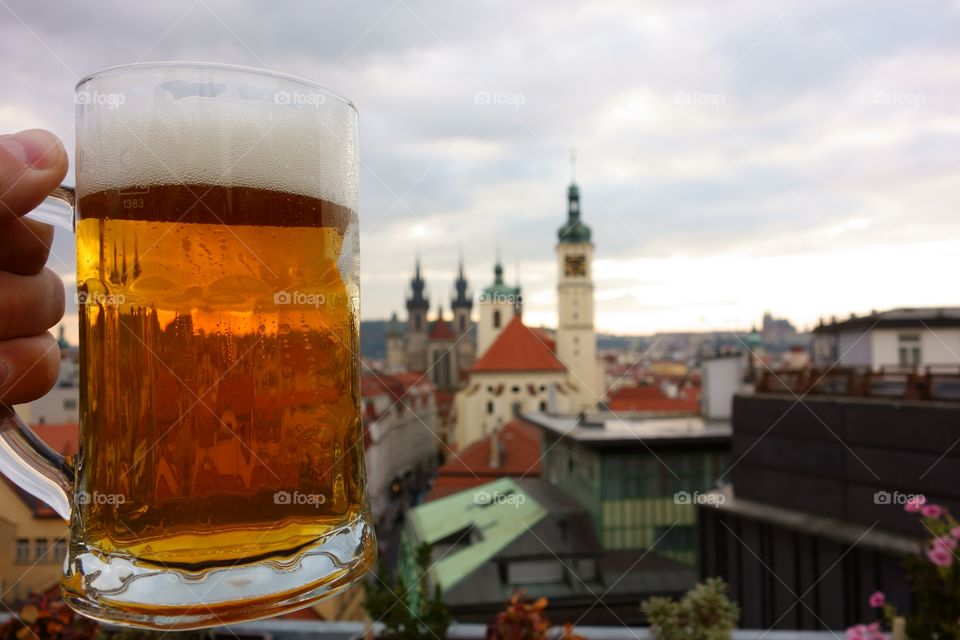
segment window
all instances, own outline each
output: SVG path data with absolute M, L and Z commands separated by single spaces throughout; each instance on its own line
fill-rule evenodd
M 493 316 L 493 328 L 500 328 L 501 324 L 501 313 L 499 310 L 495 310 Z
M 915 367 L 920 365 L 921 359 L 921 355 L 920 336 L 916 334 L 901 334 L 898 339 L 899 353 L 899 365 L 902 367 Z
M 519 386 L 515 385 L 511 388 L 512 393 L 517 394 L 518 392 L 519 394 L 521 389 Z
M 66 410 L 72 410 L 77 408 L 77 398 L 68 398 L 63 400 L 63 408 Z
M 459 319 L 459 329 L 461 332 L 465 331 L 466 327 L 466 317 L 462 315 L 461 315 Z
M 54 558 L 57 563 L 61 562 L 65 559 L 66 555 L 66 540 L 62 539 L 55 540 L 54 549 Z
M 539 411 L 542 412 L 546 412 L 547 410 L 547 402 L 542 400 L 539 404 Z
M 526 560 L 511 562 L 507 567 L 507 580 L 510 585 L 526 585 L 560 583 L 564 581 L 565 571 L 564 566 L 560 561 L 548 560 Z
M 487 414 L 493 414 L 494 412 L 494 403 L 490 400 L 487 404 Z
M 421 329 L 421 319 L 419 315 L 415 315 L 414 318 L 414 325 L 415 331 L 419 332 Z
M 17 539 L 16 544 L 16 563 L 25 563 L 29 562 L 29 539 Z
M 597 577 L 596 563 L 594 559 L 586 558 L 577 560 L 576 569 L 579 578 L 584 581 L 595 580 Z
M 48 541 L 44 538 L 37 538 L 35 541 L 35 557 L 37 562 L 49 562 L 51 559 L 47 556 L 48 550 Z
M 520 414 L 522 410 L 522 403 L 520 402 L 514 402 L 512 405 L 512 416 L 516 416 Z

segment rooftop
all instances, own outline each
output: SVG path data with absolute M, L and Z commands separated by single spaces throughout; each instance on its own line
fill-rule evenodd
M 480 359 L 476 362 L 471 370 L 474 373 L 516 371 L 551 371 L 562 372 L 567 370 L 546 343 L 539 338 L 536 332 L 523 324 L 521 316 L 515 315 Z
M 473 488 L 500 477 L 538 477 L 540 473 L 540 433 L 537 428 L 519 420 L 512 420 L 503 427 L 497 436 L 499 462 L 498 466 L 491 466 L 491 437 L 486 437 L 471 444 L 438 468 L 433 487 L 424 501 L 429 502 L 466 489 Z
M 428 338 L 431 340 L 447 340 L 452 341 L 456 339 L 456 336 L 448 321 L 443 316 L 443 310 L 441 307 L 438 312 L 438 317 L 431 325 Z
M 562 437 L 572 438 L 583 444 L 601 446 L 628 443 L 636 444 L 640 442 L 664 445 L 679 444 L 688 444 L 692 441 L 717 442 L 729 440 L 732 433 L 731 424 L 727 421 L 708 421 L 699 416 L 634 418 L 628 418 L 609 413 L 588 414 L 582 419 L 578 416 L 543 413 L 531 413 L 521 416 L 524 420 Z
M 435 545 L 435 550 L 443 554 L 433 565 L 432 572 L 438 584 L 445 590 L 458 583 L 488 560 L 511 541 L 523 534 L 547 515 L 547 511 L 533 499 L 528 497 L 516 482 L 507 477 L 478 486 L 474 491 L 464 491 L 418 506 L 408 513 L 409 522 L 419 541 Z M 451 553 L 443 547 L 454 546 L 461 542 L 466 543 L 464 548 Z M 443 544 L 447 539 L 451 539 L 449 544 Z
M 465 620 L 490 620 L 518 587 L 534 597 L 547 596 L 554 621 L 581 619 L 585 623 L 642 622 L 637 603 L 646 596 L 684 593 L 696 580 L 696 570 L 659 554 L 634 550 L 603 550 L 586 510 L 560 489 L 541 479 L 502 479 L 414 508 L 409 519 L 418 540 L 434 543 L 433 576 L 442 588 L 444 601 Z M 605 607 L 594 607 L 598 593 L 603 593 Z
M 679 397 L 671 397 L 665 394 L 658 385 L 639 385 L 637 386 L 622 387 L 610 393 L 607 405 L 610 410 L 618 412 L 694 413 L 700 413 L 700 389 L 693 386 L 683 389 Z
M 898 308 L 881 312 L 873 312 L 867 315 L 861 316 L 852 315 L 844 320 L 833 320 L 828 323 L 822 323 L 814 329 L 814 333 L 823 333 L 841 330 L 863 330 L 873 328 L 944 327 L 960 327 L 960 307 L 916 307 L 912 308 Z

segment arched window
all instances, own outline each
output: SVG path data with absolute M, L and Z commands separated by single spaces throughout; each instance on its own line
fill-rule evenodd
M 494 403 L 490 400 L 487 404 L 487 413 L 489 414 L 493 414 L 494 412 Z
M 542 413 L 547 411 L 547 402 L 542 400 L 539 404 L 539 409 Z
M 500 310 L 495 310 L 493 316 L 493 328 L 500 328 L 501 322 L 501 314 Z
M 421 319 L 419 315 L 415 315 L 414 318 L 414 325 L 415 331 L 420 331 L 421 329 Z
M 461 315 L 459 319 L 459 328 L 461 332 L 465 331 L 466 327 L 466 317 L 462 315 Z

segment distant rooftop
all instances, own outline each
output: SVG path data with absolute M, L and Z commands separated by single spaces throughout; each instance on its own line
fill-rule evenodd
M 827 323 L 822 323 L 814 329 L 815 333 L 831 332 L 839 330 L 861 330 L 873 327 L 880 328 L 897 328 L 920 327 L 925 325 L 929 327 L 960 327 L 960 307 L 918 307 L 914 308 L 898 308 L 886 311 L 876 312 L 862 316 L 852 315 L 848 318 L 843 320 L 833 320 Z
M 525 421 L 561 436 L 571 438 L 588 445 L 602 446 L 641 441 L 667 445 L 694 441 L 712 442 L 729 439 L 732 433 L 729 421 L 708 421 L 699 416 L 640 418 L 619 417 L 613 413 L 588 414 L 581 420 L 579 416 L 542 413 L 529 413 L 522 416 Z

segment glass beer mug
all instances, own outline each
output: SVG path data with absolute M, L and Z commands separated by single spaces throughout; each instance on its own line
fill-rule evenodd
M 80 333 L 80 443 L 78 455 L 65 459 L 52 452 L 6 407 L 0 406 L 0 470 L 22 488 L 47 502 L 70 523 L 70 539 L 61 584 L 65 599 L 74 610 L 108 622 L 164 629 L 194 628 L 278 615 L 341 591 L 362 576 L 374 561 L 376 547 L 365 492 L 364 456 L 359 407 L 359 290 L 357 113 L 351 102 L 313 83 L 270 72 L 211 64 L 159 63 L 112 68 L 84 78 L 76 89 L 76 191 L 61 187 L 52 195 L 68 202 L 77 245 L 77 297 Z M 31 216 L 53 222 L 49 212 Z

